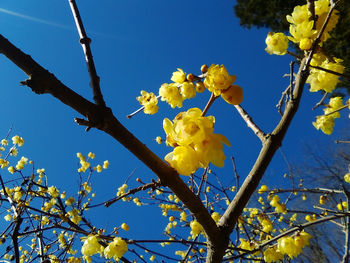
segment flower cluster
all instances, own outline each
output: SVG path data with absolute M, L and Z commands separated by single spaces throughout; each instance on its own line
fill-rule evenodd
M 289 31 L 291 35 L 287 37 L 282 33 L 269 33 L 265 41 L 267 45 L 266 51 L 270 54 L 285 55 L 288 47 L 288 39 L 297 44 L 301 50 L 310 50 L 325 21 L 330 10 L 330 4 L 329 0 L 319 0 L 314 2 L 315 8 L 315 20 L 310 19 L 312 15 L 306 4 L 304 5 L 295 7 L 291 15 L 287 15 L 286 18 L 290 25 Z M 329 32 L 336 26 L 338 19 L 337 11 L 335 10 L 330 18 L 324 31 L 320 39 L 320 45 L 330 37 Z
M 186 74 L 182 69 L 178 68 L 176 72 L 173 73 L 171 79 L 174 82 L 169 84 L 167 83 L 162 84 L 159 90 L 159 94 L 162 101 L 166 101 L 172 108 L 178 107 L 182 107 L 183 100 L 188 99 L 195 97 L 196 93 L 195 84 L 193 83 L 194 77 L 191 73 L 187 77 Z
M 216 65 L 212 64 L 209 68 L 206 64 L 201 67 L 202 75 L 196 77 L 193 73 L 187 74 L 179 67 L 171 76 L 172 83 L 166 83 L 162 84 L 159 90 L 159 95 L 162 101 L 166 102 L 173 108 L 177 107 L 181 108 L 185 99 L 190 99 L 196 96 L 196 93 L 202 93 L 206 88 L 216 96 L 221 95 L 226 102 L 230 104 L 237 105 L 241 103 L 243 99 L 243 91 L 241 87 L 233 84 L 237 76 L 229 75 L 227 69 L 222 65 Z M 140 95 L 137 99 L 144 108 L 144 112 L 147 114 L 155 114 L 158 110 L 158 105 L 157 107 L 158 100 L 154 93 L 142 90 Z
M 78 172 L 85 172 L 89 169 L 91 164 L 90 164 L 89 160 L 91 160 L 95 158 L 95 154 L 91 152 L 88 153 L 88 158 L 85 157 L 82 153 L 78 152 L 77 155 L 78 159 L 79 158 L 81 166 L 82 167 L 78 168 Z M 105 160 L 102 166 L 99 164 L 96 166 L 92 168 L 92 169 L 97 171 L 98 173 L 102 172 L 102 168 L 105 169 L 107 169 L 109 165 L 109 161 L 107 160 Z
M 330 135 L 333 131 L 334 125 L 334 121 L 335 119 L 340 117 L 340 113 L 336 110 L 338 110 L 344 107 L 344 105 L 341 97 L 333 97 L 335 98 L 331 98 L 329 103 L 324 110 L 324 115 L 318 116 L 317 115 L 316 120 L 313 124 L 316 129 L 320 129 L 326 134 Z
M 97 254 L 104 254 L 105 258 L 107 259 L 112 258 L 115 260 L 117 260 L 123 256 L 128 249 L 127 250 L 127 245 L 125 241 L 119 237 L 114 238 L 112 242 L 109 243 L 106 247 L 102 246 L 99 242 L 99 237 L 95 235 L 89 235 L 88 237 L 84 239 L 84 242 L 81 251 L 82 254 L 84 259 L 88 262 L 92 262 L 91 257 L 92 255 Z
M 165 160 L 182 175 L 189 175 L 195 172 L 200 167 L 207 167 L 211 163 L 217 166 L 222 167 L 224 164 L 225 156 L 223 152 L 223 143 L 230 146 L 230 144 L 226 137 L 220 134 L 213 134 L 215 119 L 213 116 L 205 117 L 202 116 L 202 111 L 197 108 L 192 108 L 187 111 L 179 113 L 175 118 L 173 122 L 166 118 L 163 122 L 163 128 L 167 135 L 166 143 L 174 148 L 174 151 L 166 155 Z
M 308 241 L 311 236 L 307 233 L 303 231 L 294 236 L 294 237 L 289 236 L 283 237 L 278 240 L 278 242 L 277 246 L 273 246 L 268 248 L 264 251 L 264 258 L 265 262 L 269 263 L 272 262 L 277 262 L 284 259 L 284 255 L 287 255 L 291 258 L 297 257 L 302 251 L 303 248 L 307 245 L 308 245 Z
M 327 72 L 325 70 L 328 70 L 341 74 L 343 73 L 345 68 L 341 64 L 342 60 L 335 57 L 331 59 L 320 53 L 318 53 L 313 56 L 313 58 L 311 62 L 311 66 L 314 66 L 310 70 L 310 74 L 306 82 L 310 84 L 310 92 L 315 92 L 321 90 L 328 92 L 332 92 L 335 88 L 339 80 L 339 76 L 332 73 Z M 323 70 L 314 67 L 322 68 Z

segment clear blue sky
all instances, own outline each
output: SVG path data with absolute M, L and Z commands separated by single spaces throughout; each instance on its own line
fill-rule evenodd
M 182 109 L 171 110 L 167 104 L 160 102 L 160 112 L 153 116 L 140 114 L 129 120 L 124 117 L 139 107 L 136 97 L 142 89 L 157 93 L 161 83 L 170 82 L 171 73 L 180 67 L 187 73 L 199 74 L 202 64 L 224 64 L 230 73 L 237 76 L 236 84 L 243 86 L 245 98 L 242 105 L 265 132 L 269 132 L 280 118 L 275 106 L 290 80 L 281 78 L 289 69 L 290 57 L 270 56 L 264 50 L 267 30 L 246 30 L 241 28 L 233 12 L 234 2 L 229 0 L 213 1 L 157 1 L 153 0 L 105 1 L 86 1 L 77 1 L 88 34 L 92 39 L 92 49 L 98 73 L 101 78 L 101 88 L 108 105 L 123 124 L 149 147 L 162 157 L 172 149 L 155 143 L 154 138 L 159 135 L 164 137 L 162 122 L 164 117 L 173 118 L 178 112 L 194 106 L 191 101 L 186 101 Z M 96 200 L 103 201 L 114 196 L 118 188 L 136 167 L 132 181 L 138 176 L 146 181 L 156 177 L 117 142 L 105 134 L 94 129 L 87 133 L 73 122 L 73 118 L 81 116 L 49 95 L 35 95 L 29 88 L 20 86 L 19 82 L 26 79 L 26 75 L 1 55 L 0 60 L 1 93 L 0 102 L 2 120 L 0 133 L 3 137 L 13 124 L 13 133 L 22 136 L 27 142 L 20 153 L 36 161 L 38 168 L 45 167 L 50 184 L 55 184 L 61 189 L 75 189 L 78 179 L 75 171 L 78 166 L 77 151 L 86 154 L 91 150 L 100 161 L 107 159 L 111 162 L 110 169 L 94 178 Z M 50 71 L 65 84 L 88 99 L 92 98 L 87 71 L 79 39 L 67 1 L 57 0 L 44 1 L 2 0 L 0 7 L 0 33 Z M 234 155 L 241 179 L 246 176 L 260 150 L 260 142 L 246 126 L 233 107 L 218 100 L 210 110 L 208 115 L 215 115 L 217 120 L 215 129 L 229 138 L 232 147 L 226 149 L 227 156 Z M 300 160 L 301 150 L 305 142 L 324 141 L 336 138 L 327 136 L 313 128 L 311 123 L 319 112 L 314 112 L 310 109 L 321 98 L 321 94 L 310 94 L 306 89 L 301 107 L 285 139 L 282 149 L 290 161 Z M 129 221 L 132 232 L 141 232 L 158 225 L 160 210 L 149 208 L 136 208 L 131 212 L 123 205 L 118 204 L 108 209 L 99 209 L 104 214 L 99 221 L 102 227 Z M 267 174 L 267 178 L 280 181 L 287 167 L 278 152 Z M 228 159 L 225 168 L 214 170 L 226 180 L 233 178 L 232 165 Z M 206 91 L 193 101 L 197 107 L 203 108 L 210 94 Z M 139 222 L 140 215 L 146 219 L 147 225 Z

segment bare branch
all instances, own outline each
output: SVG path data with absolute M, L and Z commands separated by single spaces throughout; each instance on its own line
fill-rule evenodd
M 242 106 L 238 105 L 234 105 L 236 109 L 246 123 L 248 127 L 252 129 L 253 131 L 258 137 L 261 141 L 263 144 L 266 140 L 266 135 L 253 121 L 250 115 L 244 110 Z
M 76 110 L 88 119 L 88 126 L 97 128 L 105 132 L 118 141 L 146 165 L 159 177 L 161 184 L 170 188 L 195 216 L 197 220 L 202 226 L 208 238 L 209 243 L 215 240 L 220 240 L 218 228 L 200 199 L 188 187 L 179 176 L 177 172 L 156 155 L 123 126 L 113 114 L 111 108 L 93 104 L 61 83 L 54 75 L 50 73 L 36 62 L 28 55 L 24 53 L 8 41 L 7 39 L 0 35 L 0 51 L 28 75 L 30 78 L 22 83 L 28 86 L 37 94 L 50 94 L 65 104 Z
M 79 34 L 80 40 L 81 45 L 82 45 L 90 77 L 91 85 L 93 92 L 93 98 L 96 105 L 106 106 L 100 88 L 100 79 L 97 74 L 92 54 L 90 46 L 91 40 L 87 35 L 85 31 L 81 17 L 77 6 L 75 0 L 69 0 L 69 2 L 71 9 L 76 25 Z

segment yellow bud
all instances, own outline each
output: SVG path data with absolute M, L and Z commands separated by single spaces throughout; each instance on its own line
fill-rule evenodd
M 205 64 L 201 66 L 201 71 L 202 73 L 206 73 L 208 70 L 208 66 Z
M 191 73 L 189 74 L 188 74 L 186 78 L 187 78 L 188 81 L 193 82 L 195 80 L 195 76 Z

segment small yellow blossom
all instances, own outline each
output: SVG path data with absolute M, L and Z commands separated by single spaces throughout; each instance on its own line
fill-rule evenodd
M 267 46 L 265 50 L 268 54 L 282 55 L 286 54 L 288 47 L 288 38 L 282 33 L 277 33 L 269 32 L 266 38 L 265 42 Z
M 95 167 L 97 172 L 100 173 L 102 172 L 102 166 L 100 165 L 98 165 Z
M 5 221 L 11 221 L 12 217 L 10 214 L 6 214 L 8 215 L 4 216 Z
M 8 145 L 8 140 L 6 139 L 2 139 L 1 141 L 1 145 L 6 146 Z
M 103 169 L 107 169 L 109 166 L 109 161 L 107 160 L 105 160 L 103 164 Z
M 162 84 L 159 90 L 159 95 L 161 96 L 161 100 L 164 101 L 165 101 L 173 108 L 177 107 L 181 108 L 182 107 L 183 99 L 177 86 L 178 85 L 174 83 L 166 84 L 168 83 L 163 83 L 165 84 Z
M 162 142 L 162 138 L 159 136 L 157 136 L 156 139 L 155 139 L 158 144 L 161 144 Z
M 127 249 L 127 244 L 124 240 L 119 237 L 115 237 L 111 243 L 110 242 L 106 248 L 104 248 L 103 252 L 106 259 L 112 258 L 117 261 L 120 258 L 127 252 L 128 248 Z
M 102 245 L 100 245 L 96 236 L 94 235 L 90 235 L 86 238 L 85 239 L 83 245 L 81 249 L 81 254 L 82 252 L 83 256 L 87 256 L 89 257 L 95 254 L 100 253 L 104 249 Z
M 350 183 L 350 173 L 348 173 L 344 175 L 344 178 L 345 182 Z
M 23 138 L 18 136 L 19 135 L 16 135 L 12 137 L 12 141 L 14 145 L 23 146 L 24 142 L 24 139 Z
M 171 79 L 173 82 L 181 84 L 185 82 L 186 78 L 186 74 L 182 69 L 178 68 L 176 72 L 173 72 Z
M 258 191 L 259 194 L 261 194 L 268 191 L 268 187 L 266 185 L 262 185 Z
M 221 66 L 212 64 L 209 68 L 206 76 L 204 82 L 205 87 L 210 91 L 216 96 L 220 95 L 222 91 L 227 89 L 232 85 L 236 78 L 236 76 L 230 76 L 226 68 L 222 65 Z
M 203 229 L 201 225 L 195 220 L 194 220 L 192 221 L 191 221 L 190 225 L 192 238 L 195 239 L 195 237 L 202 233 L 203 231 Z
M 144 106 L 144 113 L 147 114 L 154 114 L 158 112 L 158 108 L 157 103 L 158 105 L 158 100 L 154 93 L 151 92 L 149 93 L 143 90 L 141 92 L 141 96 L 137 97 L 137 101 L 138 100 L 140 104 Z

